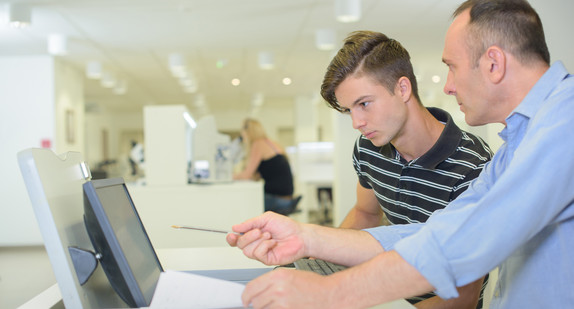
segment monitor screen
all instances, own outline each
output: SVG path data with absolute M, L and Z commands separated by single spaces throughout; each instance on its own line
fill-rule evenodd
M 96 252 L 100 256 L 99 260 L 110 283 L 119 296 L 131 307 L 146 307 L 150 305 L 160 274 L 163 270 L 134 205 L 122 178 L 87 181 L 83 186 L 84 192 L 84 219 L 88 234 Z

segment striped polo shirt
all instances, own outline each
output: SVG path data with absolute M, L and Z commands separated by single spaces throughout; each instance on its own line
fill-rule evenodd
M 460 130 L 446 111 L 436 108 L 428 108 L 429 112 L 439 121 L 446 125 L 435 145 L 426 153 L 422 156 L 409 162 L 403 159 L 390 143 L 378 148 L 362 135 L 356 140 L 353 156 L 353 163 L 359 178 L 360 185 L 368 189 L 373 189 L 381 207 L 391 224 L 401 224 L 425 222 L 434 211 L 445 207 L 468 187 L 471 181 L 477 177 L 486 163 L 492 156 L 492 152 L 486 143 L 480 138 L 467 132 Z

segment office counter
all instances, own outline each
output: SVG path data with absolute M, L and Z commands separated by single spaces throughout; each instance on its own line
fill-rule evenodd
M 128 185 L 128 189 L 147 232 L 155 248 L 221 247 L 227 245 L 224 234 L 202 232 L 187 230 L 179 230 L 171 228 L 172 225 L 184 225 L 204 227 L 225 230 L 230 230 L 231 226 L 253 217 L 260 215 L 264 212 L 263 197 L 263 183 L 250 181 L 237 181 L 228 183 L 206 184 L 197 184 L 177 186 L 152 186 Z

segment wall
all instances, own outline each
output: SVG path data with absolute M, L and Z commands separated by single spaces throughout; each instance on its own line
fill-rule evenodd
M 71 150 L 79 150 L 83 148 L 82 126 L 83 122 L 83 95 L 81 75 L 68 66 L 49 56 L 0 57 L 0 130 L 0 169 L 2 173 L 0 180 L 0 246 L 23 245 L 34 245 L 43 243 L 17 163 L 17 152 L 27 148 L 47 146 L 52 148 L 58 153 Z M 66 122 L 72 126 L 73 140 L 66 140 Z
M 277 139 L 279 129 L 286 127 L 293 127 L 294 122 L 293 107 L 286 107 L 276 108 L 272 107 L 272 102 L 270 102 L 268 106 L 263 106 L 258 114 L 251 117 L 260 121 L 265 129 L 269 137 L 273 139 Z M 220 131 L 240 131 L 244 119 L 248 117 L 246 112 L 238 110 L 227 110 L 220 112 L 216 112 L 213 114 L 216 120 L 217 126 Z
M 85 129 L 86 142 L 84 150 L 84 157 L 92 170 L 95 170 L 102 161 L 107 160 L 116 160 L 116 163 L 108 167 L 111 177 L 122 176 L 129 173 L 128 158 L 129 152 L 129 139 L 136 139 L 143 144 L 143 112 L 133 113 L 111 113 L 105 110 L 86 112 Z M 105 134 L 108 138 L 103 138 Z

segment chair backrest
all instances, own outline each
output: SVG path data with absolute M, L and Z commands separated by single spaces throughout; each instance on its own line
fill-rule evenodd
M 60 156 L 48 149 L 27 149 L 18 153 L 18 161 L 44 242 L 46 250 L 52 266 L 66 308 L 111 308 L 126 307 L 125 303 L 117 295 L 109 283 L 101 267 L 97 268 L 90 279 L 83 285 L 79 283 L 68 248 L 69 246 L 93 250 L 83 220 L 83 192 L 82 185 L 89 177 L 89 170 L 83 161 L 81 154 L 76 152 L 69 152 Z
M 289 214 L 291 214 L 301 211 L 297 209 L 297 206 L 302 198 L 302 195 L 300 195 L 295 197 L 294 197 L 291 203 L 290 208 Z

